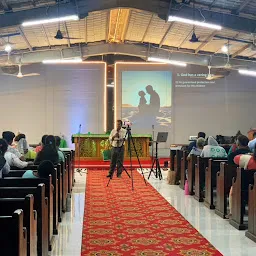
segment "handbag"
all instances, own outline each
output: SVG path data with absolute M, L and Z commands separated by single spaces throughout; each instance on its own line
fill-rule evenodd
M 168 172 L 167 177 L 167 183 L 170 185 L 175 185 L 175 181 L 176 175 L 175 171 L 174 171 L 170 169 Z

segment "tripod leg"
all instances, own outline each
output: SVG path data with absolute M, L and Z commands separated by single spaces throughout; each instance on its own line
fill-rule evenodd
M 146 181 L 144 173 L 142 167 L 138 154 L 137 149 L 136 149 L 134 141 L 132 136 L 130 132 L 128 136 L 130 135 L 130 138 L 132 142 L 136 156 L 137 159 L 139 164 L 142 175 L 145 183 L 147 186 L 147 181 Z M 131 152 L 130 153 L 131 155 Z
M 153 161 L 153 163 L 151 167 L 150 174 L 149 172 L 148 180 L 150 177 L 152 172 L 156 175 L 154 176 L 157 176 L 156 173 L 154 173 L 154 167 L 156 160 L 155 158 Z
M 157 171 L 159 175 L 159 179 L 161 180 L 163 178 L 162 175 L 160 164 L 159 159 L 157 159 L 157 166 L 156 164 L 157 168 Z

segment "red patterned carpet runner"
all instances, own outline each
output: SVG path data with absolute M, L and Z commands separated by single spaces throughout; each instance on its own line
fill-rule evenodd
M 131 190 L 131 182 L 124 172 L 121 179 L 115 177 L 110 183 L 109 187 L 106 186 L 108 180 L 106 177 L 107 172 L 103 171 L 89 171 L 87 178 L 84 221 L 83 225 L 82 256 L 119 256 L 123 255 L 132 256 L 176 256 L 180 255 L 189 256 L 218 256 L 222 255 L 167 202 L 150 184 L 146 186 L 141 175 L 134 170 L 134 191 Z

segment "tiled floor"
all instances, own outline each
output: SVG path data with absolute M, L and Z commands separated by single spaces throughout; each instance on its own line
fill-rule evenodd
M 225 256 L 256 256 L 256 244 L 247 238 L 246 239 L 244 231 L 239 231 L 232 227 L 228 222 L 215 215 L 214 211 L 207 209 L 203 204 L 196 201 L 193 197 L 184 195 L 184 191 L 177 186 L 171 186 L 166 183 L 166 179 L 160 181 L 151 176 L 150 182 L 167 201 L 174 207 L 206 238 Z M 84 195 L 86 178 L 84 174 L 76 174 L 76 185 L 75 185 L 72 197 L 72 211 L 64 214 L 63 222 L 60 225 L 59 234 L 56 238 L 56 241 L 54 249 L 51 254 L 55 256 L 80 256 L 81 246 L 81 240 L 84 206 Z M 163 176 L 166 177 L 166 172 L 163 172 Z

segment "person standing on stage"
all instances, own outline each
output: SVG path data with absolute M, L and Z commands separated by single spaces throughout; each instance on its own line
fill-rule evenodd
M 117 177 L 121 179 L 123 161 L 124 159 L 124 144 L 126 132 L 126 130 L 122 128 L 122 120 L 117 120 L 117 125 L 116 129 L 113 129 L 110 134 L 109 139 L 112 146 L 111 155 L 111 163 L 109 173 L 106 177 L 111 178 L 112 178 L 114 171 L 117 165 Z

